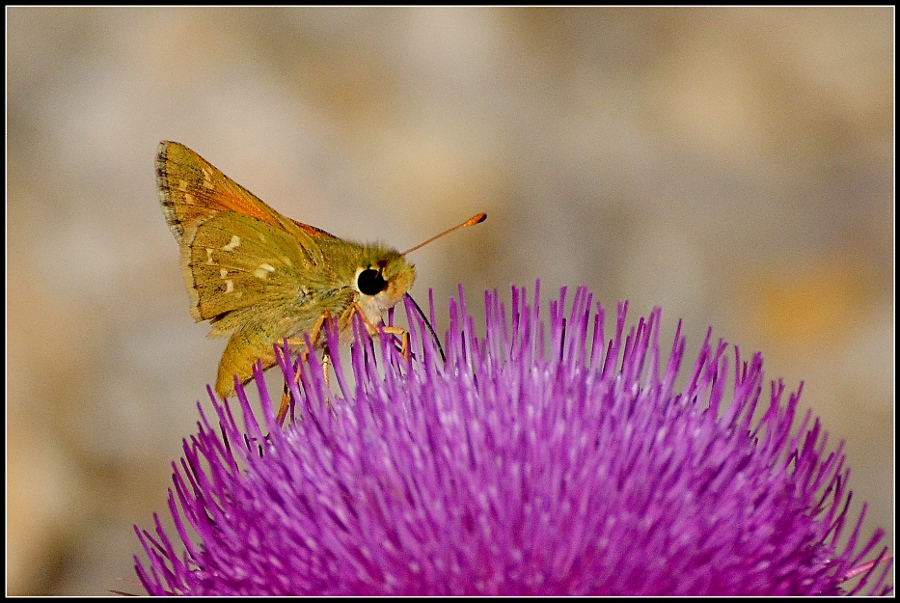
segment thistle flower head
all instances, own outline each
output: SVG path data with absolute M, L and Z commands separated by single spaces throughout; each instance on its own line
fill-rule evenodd
M 581 287 L 565 313 L 566 290 L 550 306 L 549 327 L 540 319 L 538 291 L 529 305 L 524 290 L 514 288 L 509 313 L 495 293 L 486 295 L 486 334 L 478 337 L 462 295 L 451 301 L 446 362 L 442 361 L 420 318 L 407 307 L 412 343 L 410 357 L 403 358 L 387 336 L 371 341 L 360 326 L 345 369 L 336 333 L 329 333 L 337 384 L 329 389 L 316 358 L 303 366 L 298 387 L 289 356 L 280 360 L 296 404 L 296 419 L 280 430 L 260 370 L 255 374 L 264 412 L 255 417 L 241 388 L 237 392 L 246 428 L 240 428 L 230 407 L 213 400 L 216 422 L 201 414 L 198 434 L 187 440 L 168 503 L 178 533 L 170 538 L 156 516 L 155 534 L 136 529 L 150 562 L 135 559 L 138 576 L 150 594 L 339 594 L 343 595 L 482 594 L 682 595 L 835 594 L 864 559 L 874 557 L 853 592 L 888 593 L 886 550 L 875 551 L 883 532 L 861 540 L 862 515 L 854 522 L 848 515 L 849 491 L 842 443 L 829 452 L 826 433 L 808 412 L 794 425 L 799 396 L 775 381 L 764 397 L 761 355 L 744 362 L 737 347 L 731 375 L 726 344 L 707 338 L 683 388 L 675 388 L 686 342 L 678 329 L 665 367 L 660 362 L 658 309 L 626 330 L 626 304 L 619 305 L 613 334 L 606 339 L 603 308 Z

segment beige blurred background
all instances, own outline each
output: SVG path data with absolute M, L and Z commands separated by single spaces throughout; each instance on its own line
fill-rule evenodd
M 7 587 L 10 594 L 105 594 L 110 588 L 136 592 L 131 556 L 140 550 L 131 525 L 151 526 L 152 511 L 164 512 L 171 461 L 180 456 L 180 439 L 192 433 L 205 384 L 212 381 L 224 342 L 206 340 L 207 325 L 192 323 L 176 249 L 157 202 L 153 159 L 160 139 L 182 141 L 281 212 L 346 238 L 383 241 L 404 249 L 481 210 L 489 221 L 417 252 L 419 302 L 434 288 L 444 329 L 447 299 L 461 281 L 476 308 L 485 288 L 530 287 L 540 276 L 545 300 L 563 285 L 586 284 L 609 309 L 629 298 L 633 319 L 660 304 L 668 338 L 681 317 L 694 355 L 711 323 L 717 336 L 766 356 L 767 378 L 783 377 L 791 391 L 804 379 L 803 405 L 821 416 L 835 443 L 846 438 L 855 507 L 871 502 L 867 531 L 894 524 L 893 135 L 893 9 L 693 9 L 110 9 L 8 8 Z

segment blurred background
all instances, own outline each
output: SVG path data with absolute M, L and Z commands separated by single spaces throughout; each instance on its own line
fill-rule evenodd
M 834 445 L 846 438 L 855 513 L 869 501 L 865 535 L 882 526 L 893 548 L 894 416 L 893 8 L 836 9 L 133 9 L 7 8 L 7 80 L 7 587 L 10 594 L 98 595 L 114 589 L 136 592 L 132 556 L 141 550 L 131 526 L 152 527 L 152 512 L 164 512 L 172 461 L 180 457 L 181 438 L 191 435 L 225 341 L 205 339 L 209 326 L 191 321 L 177 251 L 157 201 L 153 161 L 160 139 L 183 142 L 282 213 L 348 239 L 384 241 L 403 250 L 481 210 L 489 221 L 415 252 L 419 303 L 434 289 L 443 332 L 448 299 L 462 282 L 475 309 L 485 289 L 541 285 L 545 302 L 563 286 L 587 285 L 608 309 L 628 298 L 632 321 L 661 305 L 666 338 L 682 317 L 690 355 L 697 352 L 708 327 L 748 355 L 763 351 L 768 379 L 783 378 L 791 392 L 804 380 L 802 404 L 821 417 Z

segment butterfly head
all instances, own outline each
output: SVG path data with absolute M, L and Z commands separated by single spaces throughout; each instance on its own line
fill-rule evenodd
M 384 311 L 396 305 L 412 286 L 415 278 L 415 266 L 407 262 L 405 258 L 394 250 L 382 251 L 367 261 L 363 261 L 357 269 L 353 281 L 353 287 L 359 294 L 359 302 L 370 319 L 380 315 Z

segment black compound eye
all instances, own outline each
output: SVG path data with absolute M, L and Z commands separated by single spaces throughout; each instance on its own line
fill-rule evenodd
M 369 268 L 363 271 L 359 274 L 357 284 L 361 293 L 372 296 L 377 294 L 384 290 L 387 283 L 383 278 L 381 271 Z

